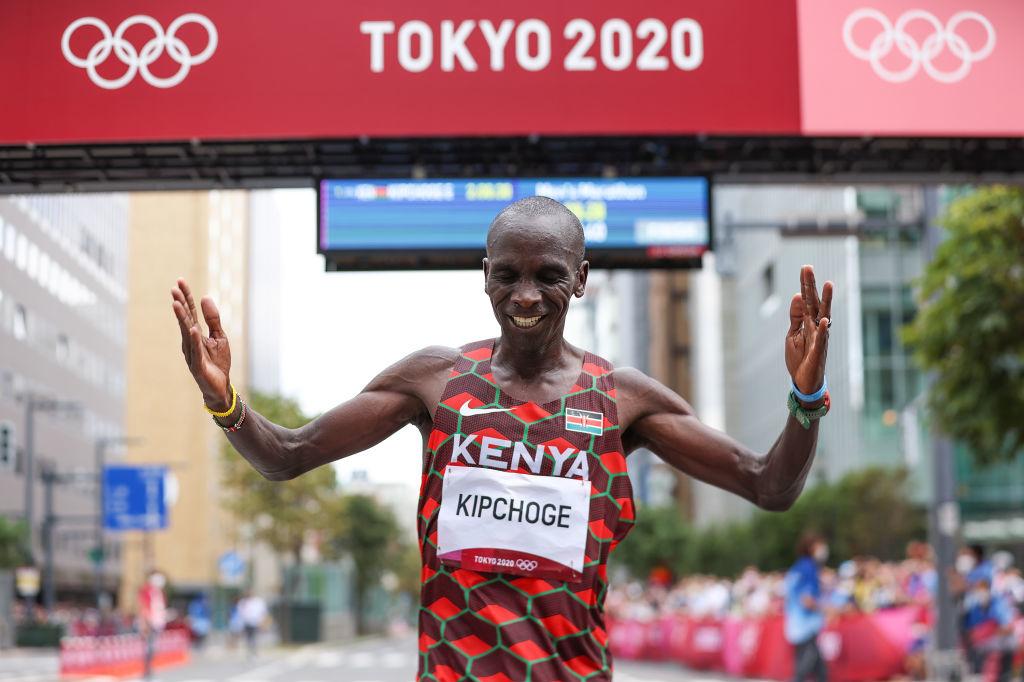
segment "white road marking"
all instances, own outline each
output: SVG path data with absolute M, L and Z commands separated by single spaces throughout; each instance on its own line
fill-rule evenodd
M 340 667 L 343 657 L 340 653 L 334 652 L 321 652 L 316 656 L 315 665 L 322 668 L 336 667 Z
M 356 652 L 351 655 L 349 663 L 350 667 L 363 668 L 375 667 L 376 658 L 373 654 L 365 652 Z
M 397 668 L 415 665 L 415 657 L 402 653 L 392 651 L 392 652 L 386 654 L 382 657 L 383 666 L 389 668 Z

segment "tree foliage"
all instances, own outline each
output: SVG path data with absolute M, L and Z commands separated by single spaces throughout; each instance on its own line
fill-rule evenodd
M 27 550 L 27 543 L 28 539 L 27 528 L 23 521 L 0 517 L 0 569 L 11 569 L 30 562 Z
M 834 560 L 839 561 L 859 555 L 870 555 L 885 559 L 895 559 L 901 556 L 908 541 L 925 537 L 926 523 L 924 512 L 909 501 L 907 471 L 874 467 L 853 472 L 833 483 L 820 483 L 808 488 L 790 511 L 782 513 L 758 511 L 747 520 L 697 529 L 686 523 L 675 508 L 641 508 L 638 513 L 637 525 L 613 556 L 614 562 L 625 567 L 636 577 L 645 579 L 653 568 L 663 566 L 677 575 L 706 574 L 733 576 L 750 564 L 764 570 L 783 570 L 793 562 L 798 538 L 809 529 L 820 532 L 829 540 Z
M 929 394 L 929 406 L 938 426 L 951 437 L 967 444 L 981 464 L 1012 459 L 1024 450 L 1024 262 L 1024 190 L 1015 187 L 995 186 L 983 188 L 951 204 L 943 222 L 949 237 L 939 246 L 920 283 L 921 311 L 904 332 L 905 341 L 914 349 L 915 357 L 924 368 L 935 372 L 935 382 Z
M 331 466 L 321 467 L 290 481 L 276 482 L 265 479 L 225 441 L 222 458 L 224 475 L 223 481 L 228 493 L 223 498 L 223 506 L 240 521 L 253 523 L 254 539 L 264 543 L 278 554 L 292 557 L 295 563 L 299 563 L 301 549 L 308 533 L 324 533 L 330 524 L 328 509 L 338 495 L 335 471 Z M 286 428 L 296 428 L 310 421 L 293 400 L 254 392 L 250 398 L 250 406 L 271 421 Z
M 364 618 L 366 611 L 365 604 L 370 589 L 378 584 L 384 571 L 393 569 L 400 564 L 403 557 L 403 546 L 400 540 L 400 527 L 391 510 L 385 507 L 369 495 L 351 494 L 338 497 L 331 506 L 329 515 L 328 542 L 324 545 L 325 558 L 339 558 L 345 555 L 351 557 L 354 568 L 354 594 L 357 634 L 364 634 L 367 630 Z
M 222 457 L 225 491 L 221 504 L 239 520 L 253 525 L 254 539 L 264 543 L 280 556 L 289 557 L 295 565 L 301 563 L 301 549 L 312 534 L 319 539 L 323 556 L 330 561 L 349 555 L 354 563 L 354 585 L 357 627 L 361 632 L 365 631 L 365 605 L 368 592 L 378 584 L 385 570 L 395 571 L 400 588 L 418 587 L 418 553 L 400 542 L 401 530 L 391 510 L 369 495 L 344 494 L 338 484 L 333 466 L 324 466 L 285 482 L 268 481 L 257 472 L 226 442 Z M 309 419 L 292 400 L 253 392 L 249 405 L 271 421 L 288 429 L 304 425 Z M 283 594 L 289 593 L 289 586 L 282 585 Z

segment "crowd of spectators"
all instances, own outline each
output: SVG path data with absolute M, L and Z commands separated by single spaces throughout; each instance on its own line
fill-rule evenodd
M 717 617 L 732 616 L 753 617 L 781 613 L 785 594 L 784 572 L 763 572 L 751 565 L 733 580 L 713 576 L 693 575 L 672 582 L 663 571 L 655 571 L 647 582 L 621 582 L 607 595 L 606 610 L 612 618 L 649 619 L 668 614 L 679 613 L 697 617 L 712 616 Z M 855 611 L 866 612 L 910 604 L 929 604 L 937 583 L 935 568 L 927 544 L 911 542 L 904 560 L 897 562 L 884 562 L 872 557 L 858 557 L 821 570 L 822 591 L 826 605 L 834 612 Z M 1024 591 L 1019 570 L 1010 567 L 999 574 L 1005 587 Z
M 786 573 L 764 572 L 751 565 L 734 579 L 705 575 L 689 575 L 676 580 L 664 569 L 654 570 L 647 581 L 620 581 L 607 595 L 606 611 L 611 619 L 648 621 L 671 615 L 684 615 L 696 618 L 755 617 L 783 614 L 786 592 Z M 986 557 L 982 547 L 972 546 L 962 548 L 948 582 L 958 608 L 960 633 L 970 667 L 978 672 L 985 657 L 1002 656 L 999 668 L 1008 671 L 1012 655 L 1020 649 L 1024 608 L 1024 577 L 1010 553 L 1001 551 Z M 938 577 L 929 545 L 913 541 L 901 561 L 887 562 L 868 556 L 852 558 L 832 567 L 820 567 L 821 603 L 827 618 L 849 613 L 864 613 L 910 605 L 930 607 L 938 586 Z M 926 629 L 915 642 L 915 649 L 922 649 L 928 634 Z

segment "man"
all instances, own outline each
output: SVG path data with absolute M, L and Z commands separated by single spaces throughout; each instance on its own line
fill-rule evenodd
M 143 676 L 146 681 L 152 679 L 153 660 L 155 656 L 156 640 L 166 624 L 167 612 L 164 591 L 166 580 L 162 573 L 156 570 L 152 570 L 148 573 L 146 582 L 140 589 L 138 594 L 139 606 L 139 628 L 144 640 Z
M 786 364 L 799 397 L 790 391 L 790 417 L 770 452 L 762 456 L 700 422 L 685 399 L 633 368 L 613 369 L 607 361 L 565 342 L 562 331 L 571 298 L 583 296 L 589 272 L 581 223 L 567 208 L 549 198 L 533 197 L 509 205 L 489 226 L 483 286 L 500 328 L 501 337 L 454 348 L 431 347 L 414 353 L 381 372 L 358 395 L 298 429 L 282 429 L 246 407 L 230 384 L 230 348 L 213 300 L 200 301 L 210 336 L 201 334 L 197 309 L 187 284 L 180 279 L 172 292 L 185 358 L 207 406 L 237 451 L 268 479 L 285 480 L 375 445 L 409 423 L 418 427 L 425 442 L 418 523 L 423 565 L 419 632 L 419 679 L 568 680 L 610 678 L 611 664 L 602 612 L 608 555 L 632 526 L 634 513 L 625 455 L 641 446 L 650 449 L 681 471 L 735 493 L 767 509 L 786 510 L 798 496 L 812 462 L 819 418 L 829 406 L 823 380 L 833 284 L 825 283 L 820 300 L 810 265 L 801 270 L 801 291 L 790 303 L 791 326 L 785 340 Z
M 821 536 L 808 532 L 800 540 L 797 547 L 798 559 L 785 576 L 785 614 L 784 633 L 787 640 L 794 648 L 794 682 L 804 682 L 810 675 L 819 682 L 826 682 L 828 677 L 826 665 L 817 644 L 817 637 L 824 626 L 823 604 L 819 568 L 828 558 L 828 547 Z
M 983 670 L 986 660 L 990 657 L 996 657 L 997 682 L 1009 680 L 1013 670 L 1013 658 L 1016 647 L 1013 626 L 1016 615 L 1013 607 L 1003 595 L 993 593 L 990 581 L 986 578 L 980 578 L 965 598 L 963 621 L 968 643 L 968 660 L 972 673 L 980 674 Z
M 248 656 L 254 659 L 257 653 L 257 638 L 267 618 L 268 612 L 265 601 L 260 597 L 247 591 L 238 604 L 238 613 L 244 632 Z

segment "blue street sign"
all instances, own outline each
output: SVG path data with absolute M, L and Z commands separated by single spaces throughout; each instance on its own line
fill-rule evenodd
M 222 579 L 227 582 L 235 581 L 243 576 L 246 568 L 245 560 L 235 551 L 227 551 L 219 557 L 218 564 L 218 569 Z
M 168 521 L 165 497 L 165 478 L 167 474 L 167 468 L 162 466 L 106 466 L 103 473 L 104 517 L 104 529 L 113 531 L 134 530 L 154 530 L 166 528 Z

